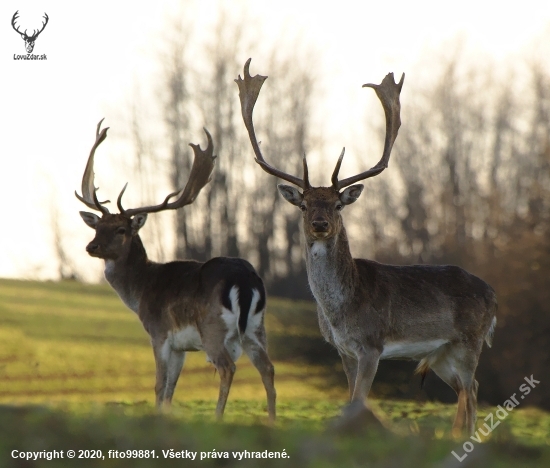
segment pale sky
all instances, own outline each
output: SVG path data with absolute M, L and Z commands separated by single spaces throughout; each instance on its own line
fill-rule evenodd
M 240 1 L 188 0 L 183 8 L 177 0 L 157 0 L 153 2 L 98 0 L 91 2 L 4 0 L 0 6 L 0 127 L 2 146 L 0 161 L 0 197 L 3 206 L 2 255 L 0 277 L 56 278 L 56 271 L 50 267 L 52 247 L 50 220 L 52 203 L 56 207 L 69 249 L 79 249 L 82 254 L 79 266 L 90 271 L 89 279 L 97 278 L 101 262 L 87 257 L 84 247 L 94 235 L 77 214 L 84 207 L 72 194 L 79 187 L 85 162 L 94 138 L 95 125 L 102 116 L 111 128 L 110 135 L 96 164 L 97 179 L 103 178 L 102 193 L 112 199 L 128 177 L 114 173 L 111 159 L 118 150 L 130 154 L 131 149 L 122 144 L 126 126 L 120 121 L 137 82 L 153 94 L 155 83 L 149 83 L 166 21 L 181 12 L 193 18 L 197 41 L 211 30 L 220 4 L 247 14 L 257 29 L 260 43 L 278 40 L 282 49 L 293 46 L 291 38 L 312 45 L 319 51 L 323 90 L 319 103 L 326 118 L 324 123 L 336 156 L 343 145 L 350 146 L 348 129 L 364 123 L 357 121 L 365 101 L 358 102 L 361 84 L 371 81 L 378 82 L 389 71 L 408 74 L 406 84 L 416 79 L 411 72 L 429 53 L 440 50 L 460 37 L 466 45 L 465 52 L 473 61 L 490 59 L 496 62 L 520 60 L 541 37 L 550 38 L 550 0 L 524 0 L 518 3 L 487 0 L 448 2 L 429 0 L 401 1 L 348 1 L 328 2 L 289 0 L 267 1 Z M 47 61 L 14 60 L 14 55 L 25 54 L 24 42 L 9 24 L 16 10 L 20 11 L 18 25 L 31 30 L 40 26 L 43 13 L 48 13 L 49 23 L 36 41 L 34 54 L 47 54 Z M 276 75 L 276 70 L 266 70 L 267 62 L 261 55 L 253 57 L 252 73 Z M 130 188 L 138 192 L 137 182 L 130 180 Z M 279 37 L 289 37 L 287 44 Z

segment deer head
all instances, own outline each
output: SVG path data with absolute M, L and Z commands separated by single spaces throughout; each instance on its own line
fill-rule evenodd
M 33 34 L 31 36 L 27 35 L 27 29 L 23 33 L 16 27 L 15 23 L 18 18 L 18 10 L 13 16 L 11 23 L 14 30 L 19 33 L 25 42 L 25 46 L 27 53 L 32 54 L 36 39 L 39 35 L 44 29 L 47 24 L 49 19 L 47 14 L 44 12 L 44 18 L 45 20 L 42 25 L 41 29 L 37 30 L 33 30 Z
M 312 187 L 309 181 L 307 161 L 304 154 L 303 161 L 303 177 L 301 178 L 285 173 L 268 164 L 263 157 L 255 133 L 252 117 L 254 107 L 262 86 L 267 77 L 259 75 L 252 77 L 249 72 L 250 58 L 244 66 L 244 77 L 235 80 L 239 88 L 239 94 L 243 119 L 256 157 L 255 161 L 268 173 L 298 186 L 302 191 L 288 185 L 278 184 L 279 193 L 288 201 L 303 211 L 304 231 L 307 240 L 328 239 L 338 234 L 343 226 L 340 211 L 346 206 L 356 201 L 360 195 L 364 186 L 356 182 L 378 175 L 387 167 L 393 145 L 400 126 L 400 104 L 399 97 L 404 81 L 404 73 L 399 83 L 395 83 L 393 73 L 388 73 L 380 85 L 368 83 L 362 86 L 373 88 L 382 104 L 386 119 L 386 133 L 383 154 L 378 163 L 369 170 L 342 180 L 338 180 L 338 175 L 345 151 L 343 148 L 331 178 L 332 183 L 331 187 Z
M 96 230 L 96 237 L 85 247 L 90 256 L 115 260 L 129 251 L 132 238 L 136 236 L 147 220 L 147 214 L 172 209 L 177 209 L 192 203 L 201 190 L 210 180 L 216 156 L 213 155 L 213 145 L 212 138 L 208 131 L 204 129 L 208 142 L 207 148 L 203 151 L 199 145 L 190 144 L 194 152 L 194 159 L 187 184 L 184 188 L 169 194 L 161 204 L 129 209 L 124 209 L 122 205 L 122 197 L 126 189 L 127 183 L 122 189 L 117 200 L 117 206 L 120 212 L 112 214 L 104 205 L 110 200 L 100 202 L 97 197 L 97 189 L 94 183 L 94 162 L 95 150 L 106 139 L 108 128 L 101 129 L 102 119 L 98 124 L 96 130 L 96 139 L 89 156 L 82 180 L 82 196 L 75 191 L 76 197 L 89 208 L 101 212 L 101 217 L 93 213 L 81 211 L 80 214 L 86 224 Z M 174 197 L 178 197 L 174 201 L 170 202 Z

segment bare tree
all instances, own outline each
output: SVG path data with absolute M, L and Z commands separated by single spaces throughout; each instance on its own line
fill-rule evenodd
M 155 199 L 156 189 L 158 182 L 158 175 L 161 173 L 158 162 L 158 156 L 153 149 L 153 145 L 149 142 L 145 130 L 145 126 L 142 122 L 143 117 L 139 110 L 143 107 L 141 97 L 138 90 L 134 94 L 134 99 L 131 108 L 131 117 L 130 129 L 135 158 L 134 170 L 140 190 L 138 203 L 144 205 L 151 200 Z M 154 217 L 150 222 L 149 232 L 151 232 L 149 236 L 151 245 L 150 250 L 154 251 L 154 258 L 164 261 L 167 257 L 163 235 L 163 226 L 159 217 Z
M 60 214 L 57 203 L 52 195 L 50 202 L 50 223 L 53 239 L 53 249 L 57 265 L 58 277 L 61 280 L 74 280 L 80 278 L 74 263 L 66 249 L 66 240 L 60 224 Z
M 204 42 L 192 41 L 195 36 L 178 20 L 169 29 L 169 36 L 161 56 L 162 72 L 161 92 L 162 112 L 167 137 L 165 141 L 172 162 L 171 179 L 173 189 L 177 190 L 188 175 L 190 165 L 186 143 L 190 131 L 206 125 L 211 129 L 218 158 L 212 181 L 192 209 L 176 214 L 176 257 L 203 260 L 216 255 L 239 256 L 244 254 L 257 263 L 259 273 L 268 281 L 303 272 L 303 261 L 299 251 L 298 216 L 280 203 L 275 182 L 268 184 L 256 177 L 247 154 L 249 149 L 240 125 L 240 112 L 234 79 L 240 69 L 243 55 L 251 53 L 256 47 L 254 39 L 243 25 L 248 21 L 227 10 L 221 10 L 212 32 Z M 287 155 L 308 153 L 312 147 L 312 111 L 315 73 L 310 50 L 288 55 L 281 54 L 276 45 L 265 53 L 277 69 L 285 71 L 287 79 L 278 81 L 268 96 L 268 110 L 263 116 L 266 122 L 266 139 L 272 144 L 277 158 L 292 161 Z M 156 147 L 143 139 L 139 112 L 140 106 L 134 106 L 131 132 L 138 163 L 137 168 L 143 183 L 147 183 L 156 156 L 151 150 Z
M 243 165 L 242 144 L 237 135 L 236 124 L 238 114 L 232 81 L 238 68 L 238 63 L 245 41 L 242 25 L 238 22 L 234 21 L 226 10 L 222 10 L 218 18 L 212 41 L 206 45 L 205 57 L 209 66 L 206 73 L 212 78 L 207 80 L 201 79 L 197 86 L 202 103 L 200 107 L 204 116 L 209 118 L 217 151 L 222 155 L 208 194 L 204 225 L 205 239 L 204 251 L 210 254 L 215 249 L 218 254 L 236 257 L 240 255 L 240 248 L 237 230 L 239 214 L 239 204 L 242 198 Z M 215 230 L 216 225 L 224 228 Z
M 174 190 L 180 189 L 188 178 L 191 165 L 188 155 L 187 135 L 190 131 L 189 104 L 190 99 L 189 92 L 189 76 L 191 72 L 186 59 L 186 46 L 188 42 L 189 32 L 180 21 L 175 20 L 170 27 L 171 35 L 166 48 L 167 52 L 163 60 L 164 69 L 163 74 L 165 80 L 162 87 L 164 92 L 164 114 L 172 168 L 171 175 L 172 186 Z M 201 258 L 191 240 L 188 216 L 187 212 L 179 209 L 176 213 L 176 258 Z

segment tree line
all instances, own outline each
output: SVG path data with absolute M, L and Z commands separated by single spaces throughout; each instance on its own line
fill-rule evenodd
M 402 125 L 385 175 L 368 181 L 363 199 L 344 213 L 354 255 L 390 263 L 457 263 L 494 286 L 499 301 L 498 322 L 493 349 L 483 352 L 477 374 L 480 385 L 479 399 L 498 404 L 514 392 L 526 376 L 550 375 L 550 151 L 550 73 L 539 60 L 526 60 L 520 80 L 515 69 L 498 75 L 489 65 L 469 64 L 466 56 L 454 53 L 442 60 L 433 60 L 429 74 L 423 73 L 423 82 L 408 77 L 402 97 Z M 247 257 L 263 277 L 271 294 L 310 300 L 299 232 L 300 212 L 284 202 L 278 194 L 275 177 L 268 177 L 256 166 L 240 112 L 237 87 L 233 80 L 241 72 L 245 60 L 260 48 L 239 22 L 222 13 L 213 32 L 203 44 L 195 46 L 188 28 L 177 22 L 159 59 L 158 99 L 154 102 L 162 118 L 162 146 L 166 149 L 171 189 L 180 189 L 187 179 L 192 157 L 188 145 L 205 125 L 212 134 L 218 159 L 212 180 L 193 205 L 174 214 L 175 247 L 173 253 L 152 233 L 153 249 L 162 256 L 203 260 L 219 255 Z M 283 50 L 275 45 L 263 50 L 262 70 L 275 71 L 262 93 L 256 121 L 266 156 L 285 172 L 301 174 L 301 154 L 324 153 L 324 144 L 314 118 L 319 70 L 314 49 Z M 131 128 L 129 133 L 136 155 L 136 172 L 141 179 L 144 197 L 154 194 L 158 179 L 150 169 L 159 165 L 159 154 L 143 141 L 143 110 L 140 102 L 129 109 Z M 550 408 L 550 393 L 541 388 L 529 396 L 529 403 Z M 365 138 L 383 138 L 383 133 L 365 123 Z M 152 232 L 161 232 L 160 221 L 152 219 Z M 395 379 L 391 372 L 381 373 L 383 379 Z M 321 174 L 327 180 L 328 169 Z

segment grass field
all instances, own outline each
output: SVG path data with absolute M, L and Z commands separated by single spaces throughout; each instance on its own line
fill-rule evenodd
M 460 464 L 450 451 L 462 456 L 466 454 L 461 441 L 453 440 L 449 433 L 456 406 L 433 403 L 373 400 L 372 407 L 388 429 L 384 431 L 371 430 L 357 435 L 335 435 L 325 430 L 328 422 L 337 415 L 346 398 L 345 388 L 325 388 L 321 369 L 296 363 L 275 361 L 278 398 L 278 420 L 274 428 L 266 426 L 265 395 L 259 376 L 245 356 L 240 359 L 223 423 L 216 424 L 213 417 L 218 388 L 218 377 L 206 362 L 204 353 L 189 353 L 175 396 L 173 408 L 168 414 L 157 415 L 153 407 L 154 366 L 151 348 L 137 317 L 125 308 L 107 285 L 84 285 L 76 282 L 48 283 L 0 280 L 0 467 L 69 466 L 166 466 L 168 449 L 209 453 L 227 452 L 230 458 L 209 458 L 185 461 L 174 459 L 176 463 L 200 463 L 205 466 L 309 466 L 313 467 L 408 466 L 550 466 L 550 415 L 534 408 L 515 409 L 483 443 L 472 442 L 473 450 Z M 317 331 L 292 327 L 292 314 L 314 314 L 311 304 L 270 299 L 266 327 L 271 337 L 286 335 L 303 336 Z M 107 459 L 58 460 L 29 462 L 9 455 L 13 449 L 28 451 L 99 449 Z M 133 460 L 131 464 L 125 459 L 108 459 L 108 450 L 141 450 L 155 450 L 155 458 Z M 251 460 L 237 458 L 243 450 L 283 452 L 291 458 Z M 488 407 L 479 410 L 479 420 L 496 409 Z

